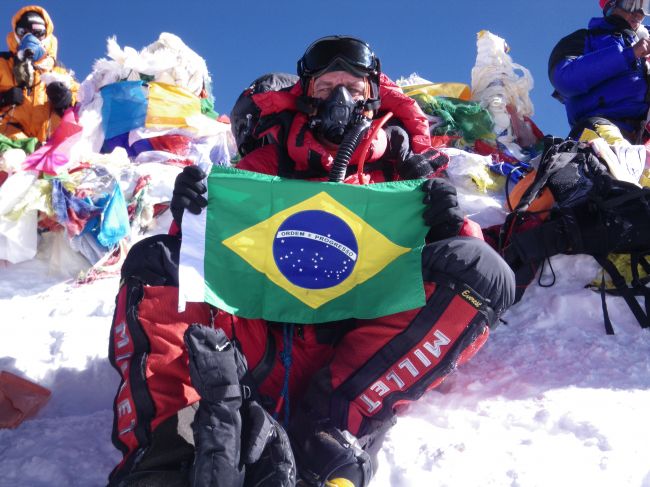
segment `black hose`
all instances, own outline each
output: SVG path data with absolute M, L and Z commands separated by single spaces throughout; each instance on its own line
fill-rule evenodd
M 362 136 L 368 129 L 371 126 L 372 120 L 366 117 L 360 117 L 359 121 L 349 127 L 345 134 L 334 159 L 329 175 L 329 182 L 342 182 L 345 177 L 347 168 L 352 156 L 360 141 Z

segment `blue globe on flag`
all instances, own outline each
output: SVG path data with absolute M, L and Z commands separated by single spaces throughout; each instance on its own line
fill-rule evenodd
M 325 289 L 339 285 L 352 273 L 358 260 L 358 243 L 350 226 L 341 218 L 328 212 L 317 210 L 308 210 L 292 214 L 281 224 L 273 240 L 273 256 L 277 267 L 284 277 L 294 285 L 308 289 Z

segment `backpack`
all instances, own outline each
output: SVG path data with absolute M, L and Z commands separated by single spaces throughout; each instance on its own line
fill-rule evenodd
M 272 115 L 260 122 L 260 110 L 255 104 L 252 97 L 253 95 L 270 91 L 287 91 L 299 81 L 299 77 L 288 73 L 272 72 L 263 75 L 254 80 L 240 95 L 232 108 L 230 116 L 232 132 L 235 138 L 239 154 L 243 156 L 269 142 L 264 138 L 257 135 L 276 123 L 280 123 L 276 116 Z
M 643 328 L 650 327 L 650 289 L 644 286 L 648 280 L 639 278 L 639 265 L 650 275 L 650 262 L 646 259 L 650 254 L 650 189 L 615 179 L 588 144 L 547 136 L 534 180 L 498 231 L 498 235 L 492 230 L 494 245 L 515 272 L 517 283 L 516 301 L 520 299 L 541 266 L 540 286 L 552 286 L 554 282 L 543 284 L 541 280 L 545 263 L 550 257 L 561 253 L 591 255 L 609 275 L 615 288 L 612 292 L 605 289 L 604 274 L 600 287 L 605 327 L 608 334 L 613 334 L 613 327 L 607 311 L 605 293 L 622 296 Z M 630 254 L 632 282 L 627 283 L 612 261 L 607 256 L 611 254 Z M 531 204 L 545 188 L 552 193 L 555 203 L 552 209 L 540 211 L 527 211 Z M 645 311 L 636 300 L 636 296 L 645 296 Z

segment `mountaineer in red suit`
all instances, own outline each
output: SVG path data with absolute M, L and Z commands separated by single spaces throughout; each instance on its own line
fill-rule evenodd
M 425 178 L 423 216 L 430 229 L 422 256 L 425 306 L 370 320 L 351 319 L 315 325 L 297 325 L 233 316 L 203 303 L 189 303 L 184 313 L 177 312 L 178 260 L 181 237 L 177 234 L 152 237 L 134 245 L 124 265 L 112 331 L 110 358 L 123 380 L 116 397 L 113 442 L 125 455 L 110 477 L 111 485 L 250 485 L 367 486 L 377 469 L 376 455 L 399 407 L 440 384 L 453 369 L 473 356 L 488 338 L 489 331 L 514 298 L 514 277 L 508 266 L 482 239 L 471 236 L 474 227 L 461 212 L 454 187 L 442 177 L 447 158 L 430 147 L 429 128 L 421 109 L 381 73 L 379 61 L 367 43 L 351 36 L 329 36 L 313 42 L 299 61 L 297 84 L 282 90 L 251 95 L 255 109 L 255 126 L 233 126 L 236 137 L 240 128 L 253 135 L 237 168 L 290 178 L 339 181 L 353 185 L 401 179 Z M 179 228 L 185 209 L 197 214 L 206 206 L 203 170 L 191 165 L 177 177 L 170 209 Z M 291 400 L 292 410 L 281 427 L 268 413 L 282 411 L 281 402 Z

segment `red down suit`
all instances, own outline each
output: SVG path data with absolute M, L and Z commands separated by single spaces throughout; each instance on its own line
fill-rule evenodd
M 284 352 L 290 347 L 291 366 L 288 375 L 288 398 L 292 408 L 287 423 L 300 474 L 300 454 L 315 429 L 291 426 L 294 421 L 304 422 L 307 414 L 314 422 L 349 432 L 370 448 L 374 441 L 364 441 L 391 424 L 398 405 L 417 399 L 426 391 L 440 384 L 455 367 L 473 356 L 484 343 L 500 315 L 514 300 L 514 275 L 505 262 L 483 240 L 471 237 L 456 237 L 427 244 L 422 253 L 422 273 L 427 303 L 422 307 L 370 320 L 351 319 L 315 325 L 294 325 L 236 317 L 203 303 L 189 303 L 183 313 L 177 311 L 179 236 L 161 235 L 142 240 L 131 249 L 122 269 L 122 279 L 111 331 L 109 357 L 122 380 L 114 402 L 113 444 L 123 452 L 123 459 L 111 474 L 110 485 L 130 485 L 128 480 L 157 472 L 169 483 L 171 472 L 183 472 L 192 462 L 194 448 L 190 425 L 200 397 L 190 383 L 188 357 L 182 338 L 191 323 L 220 328 L 242 350 L 262 401 L 268 409 L 281 411 L 279 400 L 285 380 Z M 278 173 L 280 160 L 261 156 L 286 151 L 283 146 L 268 144 L 252 152 L 239 163 L 241 168 L 268 173 Z M 294 177 L 305 178 L 310 158 L 295 158 Z M 363 169 L 371 181 L 382 180 L 383 172 Z M 299 113 L 290 111 L 292 123 L 301 123 Z M 429 132 L 409 135 L 412 142 L 420 136 L 425 140 Z M 359 183 L 354 175 L 345 182 Z M 288 153 L 295 156 L 288 141 Z M 389 292 L 384 299 L 395 299 Z M 286 339 L 290 329 L 290 346 Z

